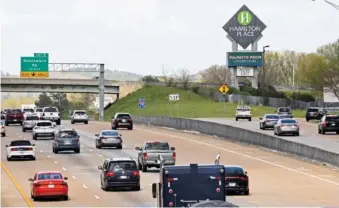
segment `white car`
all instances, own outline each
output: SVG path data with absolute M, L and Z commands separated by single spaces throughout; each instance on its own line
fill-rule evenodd
M 74 110 L 71 118 L 71 122 L 72 124 L 77 123 L 81 123 L 88 124 L 88 116 L 85 110 Z
M 31 115 L 30 114 L 34 113 L 34 109 L 32 108 L 24 108 L 22 111 L 24 116 L 24 120 L 27 116 L 27 115 Z
M 6 128 L 3 122 L 1 121 L 0 120 L 1 130 L 1 136 L 4 137 L 6 136 Z
M 237 121 L 240 119 L 248 119 L 246 120 L 251 121 L 252 116 L 251 111 L 251 110 L 250 106 L 238 106 L 236 110 L 236 114 L 235 119 Z
M 41 120 L 37 121 L 35 126 L 32 131 L 33 136 L 33 140 L 35 140 L 39 137 L 50 137 L 48 138 L 54 139 L 55 131 L 55 124 L 54 124 L 50 121 L 44 120 Z
M 36 108 L 34 111 L 34 112 L 39 118 L 40 120 L 42 118 L 43 110 L 43 108 Z
M 49 120 L 53 122 L 56 122 L 57 125 L 60 125 L 61 124 L 61 120 L 58 109 L 57 107 L 46 107 L 44 108 L 43 109 L 42 119 L 45 120 Z
M 11 161 L 13 159 L 23 159 L 28 158 L 32 160 L 34 160 L 36 159 L 35 154 L 35 144 L 31 144 L 29 140 L 12 140 L 10 144 L 5 146 L 7 149 L 7 161 Z

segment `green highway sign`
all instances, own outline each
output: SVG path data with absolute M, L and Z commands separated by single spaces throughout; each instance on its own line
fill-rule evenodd
M 239 52 L 228 52 L 227 55 L 227 63 L 228 67 L 262 67 L 263 65 L 263 52 L 254 52 L 246 51 L 243 51 Z
M 25 78 L 29 77 L 36 78 L 48 78 L 49 76 L 49 66 L 48 53 L 34 53 L 34 57 L 21 57 L 21 70 L 20 77 L 25 77 Z

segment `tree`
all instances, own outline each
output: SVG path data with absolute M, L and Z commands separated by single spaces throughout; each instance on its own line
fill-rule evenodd
M 39 107 L 44 107 L 53 105 L 53 100 L 49 97 L 47 93 L 43 92 L 45 93 L 41 93 L 39 96 L 37 101 L 35 101 L 35 105 Z
M 159 83 L 160 82 L 159 79 L 150 75 L 146 75 L 148 76 L 144 76 L 142 79 L 143 82 L 148 83 Z
M 175 86 L 175 79 L 173 73 L 171 74 L 165 71 L 164 67 L 162 70 L 163 76 L 164 81 L 167 87 L 171 87 Z
M 201 74 L 202 82 L 203 82 L 207 84 L 217 85 L 221 85 L 228 82 L 229 77 L 229 71 L 227 67 L 222 65 L 213 65 L 199 73 Z
M 60 113 L 61 112 L 63 114 L 68 113 L 69 107 L 70 107 L 70 103 L 67 98 L 67 95 L 64 93 L 51 93 L 51 98 L 53 102 L 53 106 L 57 107 Z
M 188 69 L 181 69 L 176 73 L 175 80 L 175 81 L 181 85 L 185 90 L 188 90 L 189 89 L 189 85 L 192 79 L 192 77 L 189 72 Z

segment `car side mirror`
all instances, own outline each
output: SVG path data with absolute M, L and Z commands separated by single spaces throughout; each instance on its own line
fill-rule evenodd
M 98 137 L 99 135 L 100 134 L 96 134 L 94 135 Z
M 35 146 L 35 144 L 30 144 L 33 146 Z
M 262 120 L 262 117 L 260 117 L 259 120 Z
M 152 197 L 155 198 L 156 198 L 156 196 L 157 194 L 156 195 L 157 189 L 156 191 L 157 187 L 156 183 L 152 183 Z
M 33 182 L 34 181 L 33 178 L 29 178 L 28 181 Z
M 119 135 L 122 136 L 122 134 Z
M 68 177 L 64 177 L 64 180 L 68 180 Z
M 247 171 L 245 171 L 244 174 L 247 175 Z
M 100 170 L 103 170 L 103 167 L 102 166 L 98 166 L 99 171 Z
M 140 151 L 141 151 L 141 148 L 139 147 L 135 147 L 135 150 Z
M 114 119 L 116 117 L 112 116 L 111 118 Z
M 171 147 L 171 151 L 172 149 L 174 152 L 175 148 L 176 147 Z

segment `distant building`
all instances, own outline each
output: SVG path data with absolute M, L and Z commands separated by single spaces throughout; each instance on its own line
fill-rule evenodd
M 114 102 L 113 98 L 111 97 L 105 97 L 104 104 L 105 107 L 109 104 Z M 95 109 L 99 109 L 100 102 L 99 104 L 100 100 L 100 97 L 98 97 L 100 96 L 96 97 L 96 99 L 94 103 L 94 106 L 97 108 Z
M 329 103 L 339 103 L 339 99 L 330 91 L 329 92 L 328 88 L 324 88 L 323 94 L 323 98 L 324 102 Z

